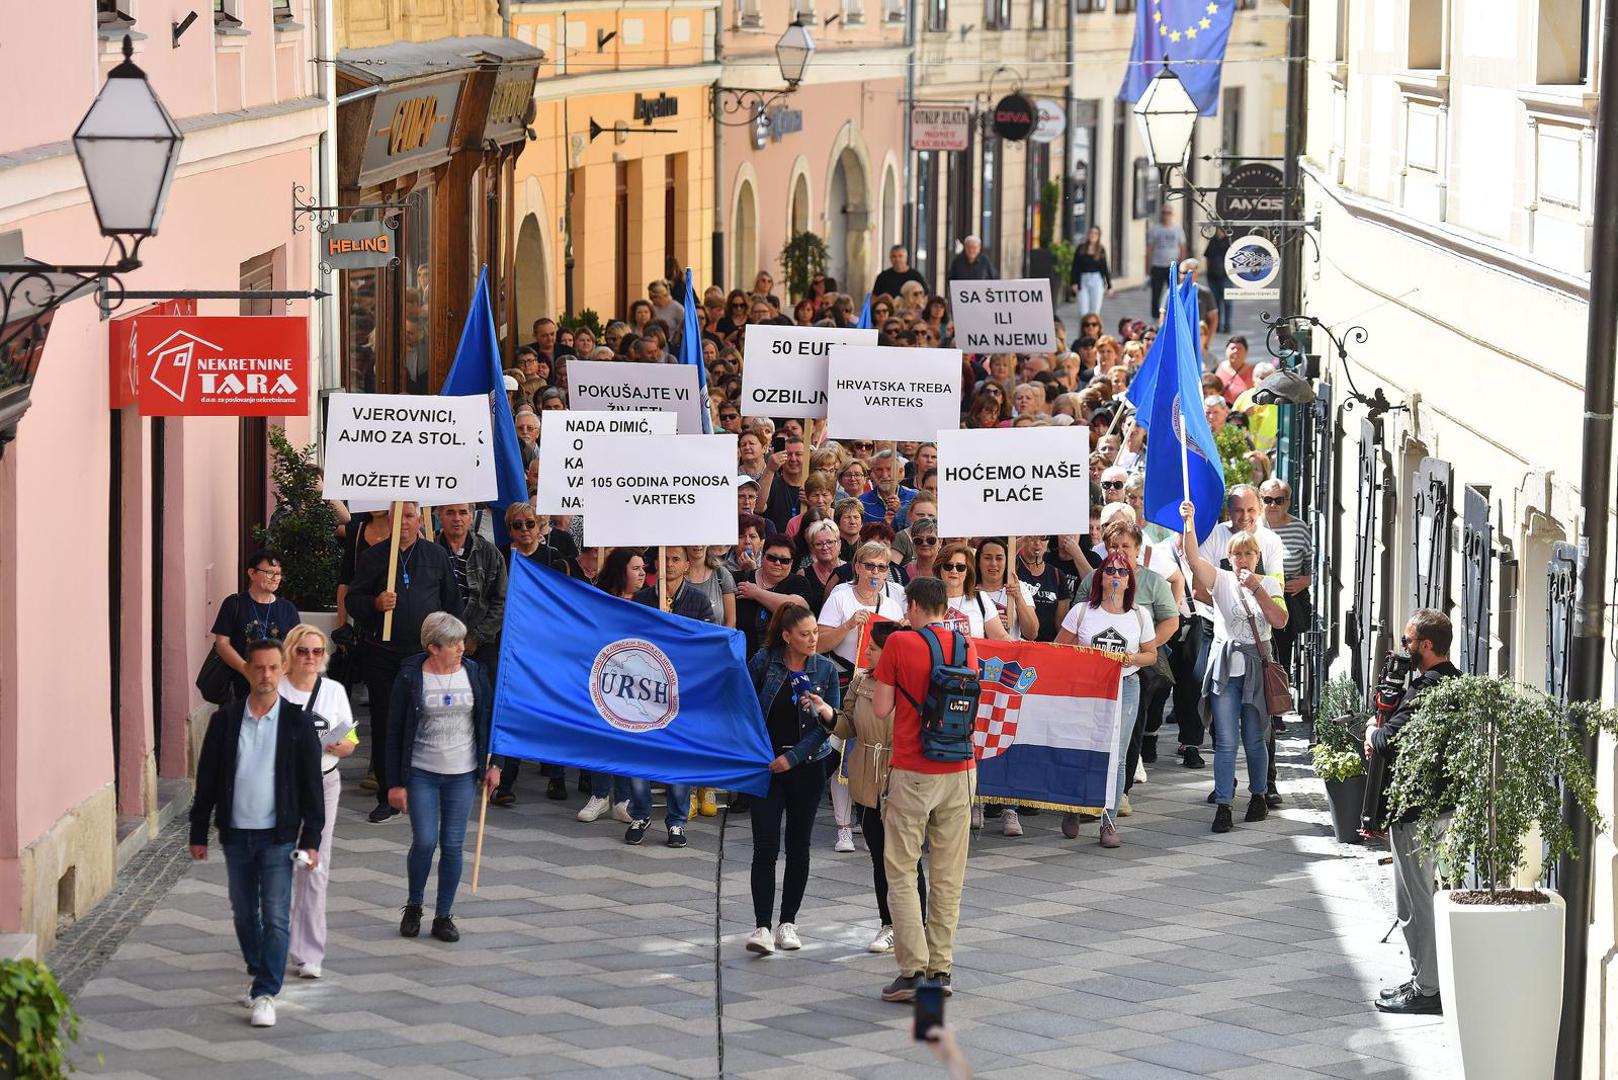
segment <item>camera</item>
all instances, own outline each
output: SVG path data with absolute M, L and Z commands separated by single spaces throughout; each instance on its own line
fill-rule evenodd
M 1378 838 L 1383 835 L 1383 823 L 1386 819 L 1386 805 L 1387 791 L 1392 779 L 1389 759 L 1381 753 L 1371 752 L 1366 761 L 1367 786 L 1361 813 L 1360 834 L 1369 839 Z M 1375 692 L 1376 723 L 1380 724 L 1397 710 L 1408 691 L 1415 668 L 1414 659 L 1407 654 L 1391 652 L 1384 657 Z

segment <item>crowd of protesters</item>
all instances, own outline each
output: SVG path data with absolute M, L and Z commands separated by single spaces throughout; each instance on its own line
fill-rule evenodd
M 342 514 L 339 629 L 334 642 L 278 597 L 280 557 L 266 550 L 249 560 L 246 587 L 219 605 L 215 648 L 236 677 L 239 701 L 222 710 L 203 752 L 212 787 L 193 812 L 193 852 L 205 856 L 208 814 L 216 813 L 231 874 L 239 937 L 253 975 L 253 1024 L 271 1023 L 289 938 L 300 976 L 320 978 L 337 762 L 357 748 L 347 692 L 325 665 L 338 658 L 357 701 L 369 707 L 369 768 L 358 785 L 375 803 L 368 820 L 380 825 L 408 810 L 412 833 L 401 935 L 419 935 L 430 867 L 439 858 L 431 934 L 445 943 L 459 940 L 453 917 L 467 820 L 481 785 L 495 807 L 510 807 L 537 789 L 518 784 L 524 762 L 487 760 L 492 689 L 502 650 L 516 644 L 501 634 L 509 566 L 520 557 L 624 599 L 741 632 L 775 758 L 768 795 L 755 799 L 669 784 L 663 794 L 664 843 L 683 848 L 692 819 L 747 809 L 753 830 L 751 952 L 794 951 L 818 807 L 830 798 L 834 853 L 855 853 L 860 834 L 871 856 L 879 926 L 870 951 L 900 953 L 900 977 L 882 996 L 906 1001 L 921 977 L 947 979 L 968 832 L 997 819 L 1003 836 L 1020 838 L 1030 807 L 973 805 L 970 768 L 953 780 L 918 765 L 915 707 L 893 697 L 917 679 L 914 635 L 864 631 L 874 616 L 968 638 L 1056 642 L 1101 648 L 1123 665 L 1116 793 L 1099 815 L 1063 814 L 1060 833 L 1073 841 L 1088 817 L 1105 849 L 1123 846 L 1130 791 L 1158 761 L 1161 728 L 1173 723 L 1177 765 L 1200 770 L 1206 730 L 1212 729 L 1214 832 L 1232 829 L 1237 747 L 1244 748 L 1250 797 L 1243 821 L 1256 824 L 1282 800 L 1274 785 L 1273 733 L 1256 667 L 1272 648 L 1285 662 L 1306 622 L 1310 529 L 1290 515 L 1291 492 L 1270 470 L 1276 408 L 1254 402 L 1254 386 L 1268 374 L 1237 335 L 1215 350 L 1221 303 L 1199 286 L 1206 415 L 1226 451 L 1259 482 L 1228 487 L 1226 520 L 1203 542 L 1143 518 L 1144 433 L 1124 395 L 1157 334 L 1145 321 L 1123 317 L 1109 332 L 1096 308 L 1112 284 L 1097 234 L 1075 256 L 1075 285 L 1089 307 L 1052 355 L 963 355 L 960 377 L 962 427 L 1088 426 L 1092 511 L 1083 531 L 1057 536 L 940 537 L 936 445 L 926 442 L 827 439 L 824 421 L 747 415 L 740 404 L 742 355 L 750 325 L 854 326 L 863 303 L 818 273 L 803 297 L 786 297 L 765 271 L 745 289 L 706 288 L 697 303 L 713 430 L 737 435 L 737 542 L 723 547 L 585 548 L 581 518 L 538 514 L 528 502 L 495 509 L 466 504 Z M 531 491 L 538 479 L 544 413 L 568 407 L 568 363 L 576 358 L 678 363 L 686 299 L 680 282 L 657 281 L 619 318 L 599 327 L 538 319 L 504 379 Z M 895 247 L 868 303 L 883 346 L 951 347 L 950 308 Z M 617 821 L 628 844 L 641 845 L 653 822 L 655 789 L 643 778 L 568 772 L 536 762 L 546 800 L 580 799 L 578 822 Z M 274 686 L 281 686 L 280 722 L 305 714 L 336 737 L 282 742 L 301 757 L 296 779 L 251 777 L 237 754 L 276 715 Z M 294 845 L 307 851 L 291 906 L 248 898 L 281 886 Z M 970 241 L 950 269 L 952 278 L 993 274 L 980 246 Z M 914 821 L 885 805 L 895 772 L 907 771 Z M 776 864 L 784 847 L 787 867 L 776 908 Z

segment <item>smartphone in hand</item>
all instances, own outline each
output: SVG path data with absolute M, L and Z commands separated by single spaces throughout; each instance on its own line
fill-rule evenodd
M 930 1032 L 944 1024 L 944 993 L 942 985 L 935 981 L 924 981 L 916 987 L 914 1001 L 913 1039 L 919 1042 L 926 1041 Z

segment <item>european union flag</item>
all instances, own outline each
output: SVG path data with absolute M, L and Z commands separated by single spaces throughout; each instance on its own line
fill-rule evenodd
M 699 300 L 693 286 L 691 269 L 687 266 L 685 273 L 684 322 L 680 350 L 680 363 L 696 366 L 702 407 L 701 413 L 703 434 L 712 432 L 707 373 L 703 356 L 701 327 L 698 315 Z
M 1223 468 L 1213 434 L 1202 408 L 1200 351 L 1192 344 L 1191 331 L 1182 312 L 1181 287 L 1174 281 L 1169 289 L 1165 317 L 1156 340 L 1164 343 L 1151 400 L 1145 411 L 1150 434 L 1147 442 L 1143 506 L 1147 520 L 1177 532 L 1184 530 L 1178 506 L 1188 498 L 1196 505 L 1196 536 L 1204 541 L 1223 515 L 1225 487 Z
M 457 396 L 488 395 L 490 402 L 499 497 L 492 504 L 500 508 L 528 499 L 526 476 L 515 430 L 513 413 L 504 387 L 500 353 L 494 329 L 486 266 L 481 270 L 472 304 L 466 319 L 454 362 L 444 382 L 441 394 Z
M 871 319 L 871 294 L 868 292 L 860 315 L 854 328 L 861 329 L 873 329 Z
M 1203 116 L 1215 115 L 1219 103 L 1222 66 L 1227 46 L 1236 0 L 1141 0 L 1129 64 L 1118 98 L 1129 103 L 1137 102 L 1152 79 L 1167 65 L 1179 77 Z
M 615 598 L 591 586 L 519 558 L 512 562 L 506 606 L 504 639 L 493 713 L 492 752 L 600 772 L 681 784 L 705 784 L 762 796 L 767 793 L 773 752 L 743 654 L 743 634 Z

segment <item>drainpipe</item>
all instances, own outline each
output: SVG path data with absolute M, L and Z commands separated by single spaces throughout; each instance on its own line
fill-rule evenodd
M 338 205 L 340 200 L 337 182 L 337 100 L 335 64 L 315 64 L 320 79 L 319 94 L 324 102 L 325 121 L 316 156 L 318 204 L 327 206 Z M 342 317 L 340 289 L 332 288 L 332 295 L 313 303 L 320 358 L 320 384 L 322 388 L 343 389 L 339 321 Z M 335 57 L 337 52 L 335 40 L 335 0 L 317 0 L 314 10 L 321 57 Z M 312 284 L 320 281 L 318 234 L 311 237 L 310 276 Z M 323 446 L 322 411 L 317 402 L 311 420 L 311 433 L 317 445 Z M 313 217 L 306 222 L 306 229 L 313 229 Z
M 1588 310 L 1581 483 L 1581 561 L 1568 675 L 1568 700 L 1601 703 L 1605 647 L 1604 630 L 1615 374 L 1615 350 L 1618 346 L 1618 2 L 1603 4 L 1600 70 L 1601 97 L 1597 119 L 1592 261 Z M 1563 818 L 1573 833 L 1572 855 L 1559 860 L 1558 875 L 1566 907 L 1562 1016 L 1555 1072 L 1556 1080 L 1579 1080 L 1583 1055 L 1586 1008 L 1587 966 L 1595 854 L 1591 821 L 1570 795 L 1564 793 Z M 1597 733 L 1587 729 L 1579 732 L 1583 760 L 1594 773 L 1599 750 Z
M 718 103 L 717 88 L 710 86 L 710 110 L 712 114 L 714 178 L 713 224 L 712 247 L 712 282 L 728 292 L 725 262 L 725 196 L 722 112 Z M 723 28 L 724 9 L 722 5 L 715 7 L 714 60 L 721 65 L 720 79 L 723 79 Z
M 1062 188 L 1063 193 L 1060 228 L 1055 235 L 1059 238 L 1071 242 L 1077 241 L 1073 228 L 1073 206 L 1076 193 L 1074 181 L 1075 169 L 1074 154 L 1075 150 L 1074 129 L 1076 104 L 1073 90 L 1076 56 L 1076 24 L 1073 0 L 1062 0 L 1065 17 L 1065 56 L 1063 98 L 1066 121 L 1063 136 L 1063 154 L 1064 172 Z
M 1309 0 L 1290 0 L 1287 48 L 1287 97 L 1285 115 L 1285 141 L 1283 171 L 1288 220 L 1303 220 L 1300 160 L 1306 149 L 1303 140 L 1307 103 L 1307 73 L 1305 60 L 1307 55 Z M 1282 251 L 1280 310 L 1286 313 L 1301 312 L 1302 295 L 1302 239 L 1296 228 L 1288 228 Z
M 502 37 L 510 38 L 511 34 L 510 21 L 509 0 L 499 0 L 499 8 L 502 26 Z
M 904 177 L 905 211 L 903 215 L 902 241 L 912 256 L 912 267 L 918 254 L 915 245 L 917 233 L 915 218 L 917 211 L 915 200 L 915 153 L 912 149 L 912 112 L 915 102 L 915 46 L 916 40 L 915 25 L 917 0 L 906 0 L 906 10 L 904 43 L 907 61 L 906 66 L 903 120 L 904 142 Z M 886 1 L 882 9 L 882 18 L 887 21 Z

